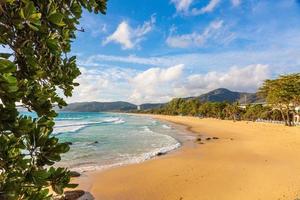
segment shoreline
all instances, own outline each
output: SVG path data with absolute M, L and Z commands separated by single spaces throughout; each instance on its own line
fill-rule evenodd
M 122 199 L 126 200 L 155 199 L 210 199 L 296 199 L 300 193 L 300 160 L 300 133 L 300 127 L 285 127 L 280 125 L 248 122 L 236 122 L 208 119 L 201 119 L 190 117 L 147 115 L 158 120 L 166 121 L 187 126 L 185 130 L 209 137 L 217 136 L 219 140 L 204 141 L 205 145 L 196 144 L 189 146 L 184 146 L 163 156 L 159 156 L 141 163 L 123 166 L 99 172 L 90 172 L 79 179 L 80 188 L 92 193 L 96 199 Z
M 101 173 L 110 170 L 131 165 L 141 164 L 148 161 L 171 155 L 175 153 L 186 146 L 190 146 L 195 142 L 196 136 L 197 133 L 190 130 L 189 129 L 191 128 L 183 124 L 179 124 L 175 123 L 165 120 L 159 120 L 152 116 L 143 115 L 137 114 L 131 114 L 133 115 L 146 117 L 163 122 L 167 125 L 170 125 L 172 129 L 176 129 L 181 133 L 177 133 L 176 136 L 172 135 L 173 136 L 169 135 L 168 136 L 172 137 L 178 142 L 179 146 L 177 147 L 171 148 L 170 150 L 164 151 L 161 150 L 154 155 L 153 155 L 148 158 L 144 158 L 146 159 L 136 162 L 130 162 L 130 161 L 123 163 L 117 163 L 110 165 L 106 165 L 90 170 L 84 170 L 82 171 L 72 167 L 71 171 L 75 171 L 80 173 L 84 177 L 91 175 L 89 174 L 97 173 Z M 163 149 L 169 148 L 173 146 L 178 146 L 176 145 L 173 145 L 162 148 Z M 154 152 L 152 152 L 148 152 L 144 154 L 150 154 Z M 188 137 L 192 137 L 192 139 L 190 138 L 186 138 Z

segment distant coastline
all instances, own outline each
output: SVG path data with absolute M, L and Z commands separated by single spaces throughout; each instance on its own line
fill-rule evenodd
M 81 102 L 71 103 L 60 111 L 90 112 L 133 112 L 139 110 L 148 110 L 160 108 L 167 104 L 167 102 L 157 103 L 151 103 L 135 104 L 123 101 L 103 102 L 92 101 L 90 102 Z M 223 88 L 218 88 L 220 89 L 213 90 L 207 93 L 198 96 L 192 97 L 185 97 L 182 99 L 196 99 L 202 102 L 225 102 L 234 103 L 232 102 L 249 103 L 259 102 L 264 101 L 258 97 L 256 93 L 237 92 L 233 91 Z

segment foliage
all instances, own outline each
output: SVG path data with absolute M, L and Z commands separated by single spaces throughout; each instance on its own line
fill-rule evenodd
M 211 117 L 221 119 L 225 119 L 226 115 L 225 110 L 226 105 L 227 107 L 227 103 L 213 102 L 205 102 L 207 103 L 203 103 L 199 108 L 199 112 L 200 116 L 205 117 Z
M 57 193 L 62 194 L 65 187 L 74 187 L 75 185 L 69 184 L 70 179 L 68 170 L 63 168 L 53 168 L 53 164 L 61 159 L 60 154 L 67 152 L 69 148 L 68 144 L 61 143 L 51 134 L 53 130 L 55 113 L 52 106 L 56 104 L 61 107 L 66 105 L 65 101 L 59 96 L 57 91 L 61 90 L 66 97 L 71 96 L 73 88 L 78 85 L 74 80 L 80 73 L 76 65 L 76 56 L 68 57 L 71 47 L 71 43 L 75 36 L 83 8 L 91 12 L 105 14 L 106 6 L 106 0 L 68 0 L 64 1 L 52 0 L 47 1 L 39 0 L 5 0 L 0 2 L 0 45 L 10 49 L 13 53 L 0 53 L 0 173 L 0 199 L 27 199 L 34 200 L 51 198 L 48 192 L 49 185 Z M 16 102 L 31 111 L 35 111 L 37 115 L 36 119 L 19 115 L 16 106 Z
M 239 120 L 240 120 L 241 109 L 240 108 L 238 103 L 232 103 L 234 104 L 229 104 L 225 107 L 225 111 L 227 118 L 234 120 L 234 121 Z
M 263 119 L 267 120 L 269 119 L 276 120 L 276 117 L 275 119 L 273 118 L 272 117 L 273 112 L 271 108 L 267 106 L 263 106 L 262 104 L 258 104 L 254 105 L 250 105 L 246 107 L 245 112 L 242 117 L 243 117 L 244 120 L 255 121 L 259 119 Z
M 271 105 L 274 109 L 278 109 L 281 113 L 282 117 L 285 122 L 285 124 L 290 126 L 293 125 L 292 122 L 295 112 L 295 108 L 300 105 L 300 73 L 294 73 L 296 74 L 284 75 L 280 76 L 278 79 L 270 80 L 266 80 L 263 85 L 259 90 L 259 94 L 266 99 L 267 103 Z

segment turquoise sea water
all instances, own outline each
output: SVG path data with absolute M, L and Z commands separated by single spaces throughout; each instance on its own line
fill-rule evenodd
M 161 122 L 148 117 L 114 113 L 61 112 L 55 120 L 56 123 L 53 134 L 57 135 L 61 142 L 72 142 L 70 151 L 62 156 L 62 161 L 57 165 L 70 167 L 71 169 L 83 172 L 97 169 L 101 169 L 133 163 L 138 163 L 156 156 L 159 152 L 164 153 L 180 147 L 180 141 L 183 137 L 182 130 L 173 127 L 172 125 Z

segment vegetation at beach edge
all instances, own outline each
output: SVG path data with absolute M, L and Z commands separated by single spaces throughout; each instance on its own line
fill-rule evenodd
M 59 90 L 67 97 L 71 96 L 73 88 L 79 84 L 73 81 L 80 73 L 76 63 L 76 57 L 68 55 L 71 48 L 71 43 L 75 38 L 75 34 L 78 29 L 79 20 L 84 8 L 90 12 L 106 14 L 106 0 L 71 0 L 63 1 L 51 0 L 47 1 L 39 0 L 24 0 L 20 1 L 10 0 L 0 1 L 0 45 L 10 51 L 0 52 L 0 199 L 26 199 L 30 200 L 51 199 L 53 195 L 49 194 L 49 188 L 59 194 L 63 194 L 64 188 L 77 186 L 70 183 L 70 171 L 65 168 L 57 168 L 52 166 L 61 159 L 61 154 L 69 150 L 68 144 L 59 142 L 57 138 L 51 134 L 53 130 L 55 113 L 53 106 L 55 104 L 62 108 L 67 103 L 58 94 Z M 36 119 L 18 114 L 17 104 L 37 114 Z
M 300 113 L 295 109 L 300 106 L 300 73 L 293 73 L 295 74 L 283 75 L 275 79 L 269 80 L 265 80 L 263 84 L 258 91 L 258 95 L 266 101 L 263 103 L 258 103 L 243 105 L 237 102 L 232 103 L 224 102 L 203 102 L 195 98 L 175 98 L 165 105 L 158 109 L 142 110 L 137 112 L 170 115 L 183 115 L 196 116 L 208 118 L 226 119 L 233 120 L 246 120 L 255 121 L 260 119 L 262 120 L 281 121 L 288 126 L 294 126 L 293 118 Z

